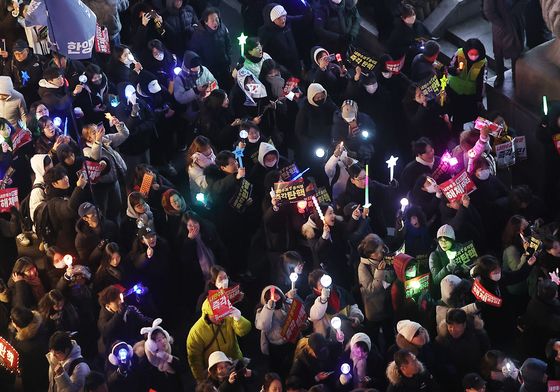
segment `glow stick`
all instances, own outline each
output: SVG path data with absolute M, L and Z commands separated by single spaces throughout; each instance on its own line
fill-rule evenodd
M 548 108 L 547 97 L 545 96 L 543 96 L 543 109 L 544 115 L 548 115 Z
M 364 208 L 368 208 L 372 205 L 369 202 L 369 166 L 367 163 L 365 166 L 366 177 L 365 180 L 365 201 L 363 206 Z
M 399 158 L 391 155 L 391 157 L 386 161 L 387 165 L 390 170 L 390 181 L 393 181 L 394 177 L 394 168 L 396 165 L 396 163 Z
M 241 56 L 244 56 L 244 50 L 245 46 L 248 36 L 244 35 L 243 31 L 241 34 L 237 39 L 241 49 Z
M 310 170 L 310 168 L 308 168 L 306 169 L 300 173 L 295 176 L 295 177 L 290 180 L 291 181 L 293 181 L 298 179 L 302 177 L 306 172 Z
M 325 219 L 323 214 L 321 210 L 317 199 L 316 196 L 312 196 L 312 200 L 318 214 L 320 218 L 323 223 L 325 222 Z

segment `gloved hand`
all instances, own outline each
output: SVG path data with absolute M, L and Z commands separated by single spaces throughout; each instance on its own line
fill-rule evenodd
M 172 356 L 168 353 L 164 351 L 161 351 L 156 354 L 156 356 L 159 358 L 164 360 L 169 363 L 172 361 Z
M 330 289 L 326 288 L 322 288 L 321 294 L 320 298 L 321 302 L 325 303 L 328 299 L 330 295 Z
M 233 306 L 230 316 L 232 316 L 235 321 L 238 321 L 241 317 L 241 311 L 238 309 L 234 307 Z

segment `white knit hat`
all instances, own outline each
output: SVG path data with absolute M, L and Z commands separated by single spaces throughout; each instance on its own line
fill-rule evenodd
M 446 275 L 442 280 L 440 284 L 442 300 L 447 303 L 450 298 L 452 294 L 454 289 L 460 284 L 462 280 L 458 276 L 454 275 Z
M 313 101 L 314 96 L 322 92 L 326 94 L 327 96 L 327 92 L 325 89 L 321 84 L 317 83 L 312 83 L 308 86 L 307 95 L 307 99 L 309 103 L 313 106 L 319 106 L 318 104 Z
M 444 237 L 449 238 L 453 240 L 455 240 L 455 233 L 453 227 L 447 224 L 444 224 L 438 229 L 436 238 Z
M 283 16 L 286 16 L 287 14 L 286 10 L 285 9 L 282 5 L 277 5 L 273 7 L 270 12 L 270 17 L 271 21 L 273 21 Z
M 350 347 L 354 346 L 357 343 L 361 341 L 365 343 L 368 347 L 368 350 L 371 351 L 371 341 L 370 337 L 366 334 L 362 332 L 358 332 L 360 333 L 355 333 L 352 337 L 350 341 Z
M 414 337 L 418 330 L 423 327 L 418 323 L 410 320 L 402 320 L 397 323 L 397 332 L 405 338 L 406 340 L 410 342 Z
M 226 354 L 220 351 L 216 351 L 212 353 L 211 353 L 208 359 L 208 370 L 209 372 L 211 368 L 218 363 L 223 362 L 227 362 L 231 364 L 232 362 L 226 355 Z

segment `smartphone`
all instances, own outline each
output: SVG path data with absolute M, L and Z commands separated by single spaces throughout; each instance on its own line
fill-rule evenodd
M 342 57 L 340 53 L 337 53 L 335 56 L 337 62 L 342 62 Z
M 1 39 L 2 43 L 2 49 L 5 53 L 7 51 L 6 48 L 6 39 L 2 38 L 4 39 Z

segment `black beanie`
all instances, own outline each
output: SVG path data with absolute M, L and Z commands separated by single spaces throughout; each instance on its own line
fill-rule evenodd
M 440 52 L 440 47 L 438 43 L 436 41 L 430 40 L 425 43 L 424 47 L 423 54 L 428 57 L 431 57 L 435 55 Z
M 14 324 L 19 328 L 24 328 L 28 326 L 32 322 L 33 318 L 33 312 L 29 309 L 22 307 L 17 307 L 12 309 L 10 316 Z
M 48 81 L 51 80 L 53 80 L 57 78 L 61 75 L 61 71 L 59 68 L 55 67 L 47 67 L 43 72 L 43 78 Z

